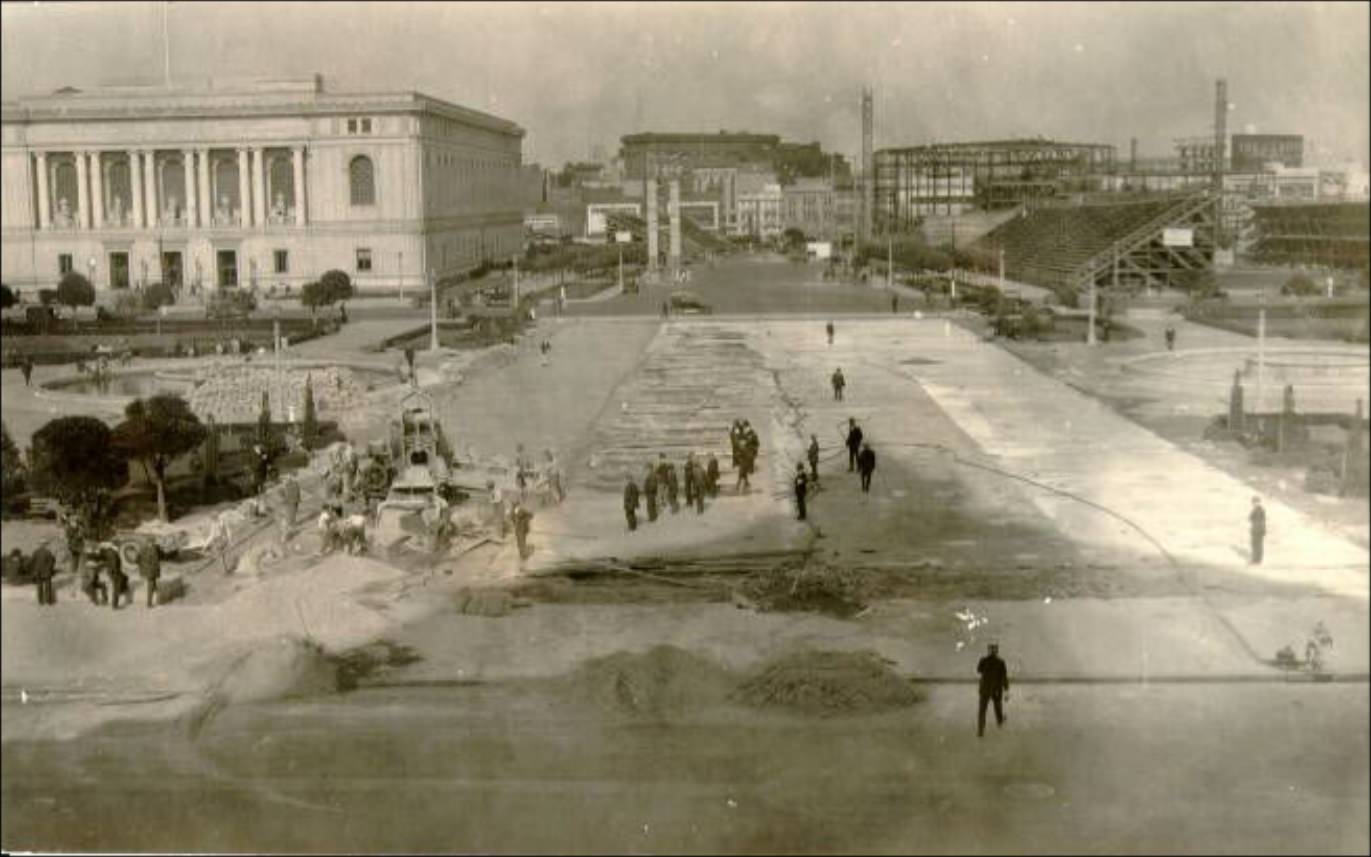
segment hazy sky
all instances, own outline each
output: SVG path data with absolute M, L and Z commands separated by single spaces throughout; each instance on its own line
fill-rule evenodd
M 1173 137 L 1212 134 L 1214 79 L 1228 78 L 1231 130 L 1302 134 L 1327 158 L 1371 161 L 1368 7 L 1367 3 L 611 3 L 261 3 L 173 2 L 168 9 L 172 78 L 295 76 L 320 71 L 333 88 L 414 89 L 513 119 L 528 130 L 524 158 L 554 165 L 586 156 L 594 144 L 615 152 L 620 135 L 637 130 L 745 130 L 776 133 L 852 154 L 860 148 L 859 89 L 867 81 L 876 89 L 875 146 L 1030 135 L 1116 144 L 1123 158 L 1134 135 L 1143 155 L 1170 155 Z M 158 3 L 4 3 L 0 47 L 5 98 L 74 86 L 162 81 L 162 5 Z

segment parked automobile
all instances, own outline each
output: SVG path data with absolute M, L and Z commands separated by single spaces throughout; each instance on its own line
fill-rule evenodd
M 672 311 L 684 314 L 712 314 L 712 307 L 708 304 L 694 292 L 686 290 L 678 290 L 671 293 L 669 297 L 670 306 Z

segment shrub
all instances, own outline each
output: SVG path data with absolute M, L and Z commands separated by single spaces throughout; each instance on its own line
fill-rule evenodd
M 170 285 L 160 282 L 149 284 L 142 292 L 142 308 L 149 310 L 157 310 L 163 306 L 175 304 L 175 295 Z
M 75 271 L 70 271 L 61 278 L 56 290 L 56 299 L 58 303 L 73 308 L 93 305 L 95 300 L 95 290 L 90 281 L 83 275 Z

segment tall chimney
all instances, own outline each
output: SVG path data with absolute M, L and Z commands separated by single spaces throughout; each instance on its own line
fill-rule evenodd
M 1137 168 L 1137 138 L 1133 137 L 1130 141 L 1130 158 L 1129 167 L 1131 172 L 1136 172 Z
M 862 95 L 862 163 L 860 237 L 862 241 L 869 240 L 873 231 L 875 170 L 872 162 L 873 156 L 873 130 L 874 108 L 872 90 L 863 86 Z
M 1228 106 L 1226 79 L 1220 78 L 1216 84 L 1215 119 L 1214 187 L 1216 191 L 1222 191 L 1227 133 L 1226 125 Z

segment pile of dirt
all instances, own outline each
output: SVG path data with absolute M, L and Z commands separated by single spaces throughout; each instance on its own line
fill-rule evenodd
M 847 619 L 865 609 L 863 577 L 858 572 L 812 561 L 791 561 L 755 573 L 744 579 L 739 589 L 741 600 L 765 612 L 816 612 Z
M 727 670 L 710 660 L 672 646 L 661 645 L 643 653 L 620 652 L 585 662 L 571 677 L 572 688 L 581 696 L 611 711 L 642 715 L 663 716 L 726 700 L 733 681 Z
M 733 695 L 733 700 L 757 708 L 781 708 L 819 716 L 867 713 L 909 706 L 922 700 L 922 695 L 891 669 L 891 662 L 872 652 L 803 651 L 775 660 L 741 683 Z

